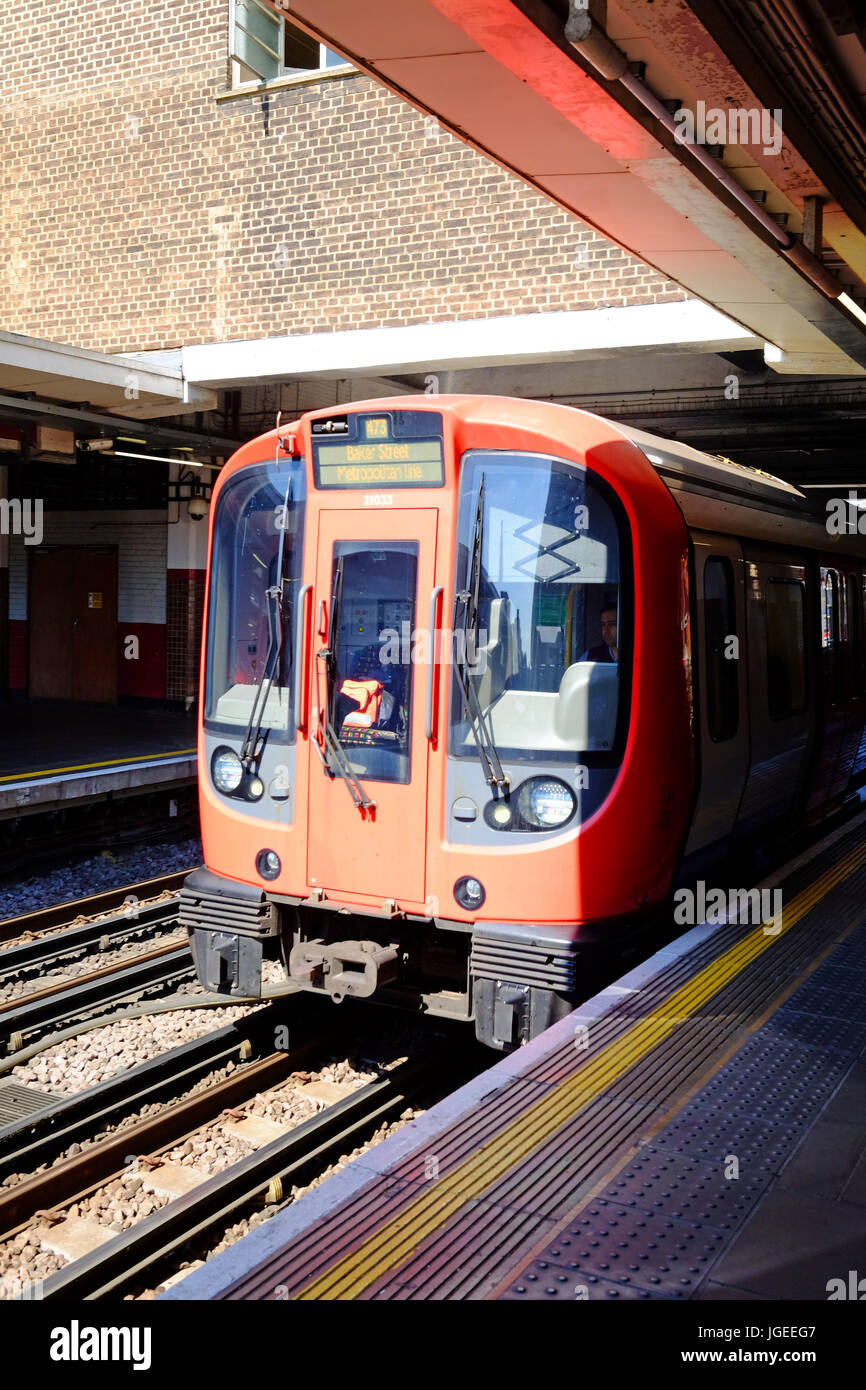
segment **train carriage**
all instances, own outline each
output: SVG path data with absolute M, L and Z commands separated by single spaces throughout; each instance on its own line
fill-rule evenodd
M 777 479 L 569 408 L 506 397 L 401 397 L 312 412 L 243 446 L 223 469 L 212 504 L 199 743 L 204 868 L 187 877 L 181 901 L 201 980 L 208 988 L 241 998 L 259 995 L 264 957 L 280 956 L 295 984 L 333 998 L 369 998 L 470 1021 L 483 1042 L 501 1049 L 524 1043 L 576 1004 L 592 954 L 627 936 L 666 901 L 675 885 L 711 872 L 737 844 L 819 818 L 865 777 L 863 600 L 866 545 L 857 533 L 834 536 L 795 488 Z

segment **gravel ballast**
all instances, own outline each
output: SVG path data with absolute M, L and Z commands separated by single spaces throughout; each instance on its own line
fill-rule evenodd
M 196 866 L 202 862 L 201 841 L 196 837 L 177 842 L 116 849 L 82 859 L 73 857 L 60 866 L 0 881 L 0 920 L 98 893 Z

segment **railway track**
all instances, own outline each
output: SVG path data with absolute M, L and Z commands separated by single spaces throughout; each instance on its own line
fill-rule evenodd
M 130 1158 L 157 1169 L 166 1153 L 208 1130 L 264 1093 L 279 1094 L 300 1067 L 314 1067 L 314 1056 L 357 1045 L 357 1012 L 348 1008 L 335 1020 L 332 1008 L 300 993 L 138 1067 L 128 1073 L 0 1129 L 0 1182 L 49 1162 L 53 1165 L 0 1190 L 0 1242 L 11 1240 L 37 1222 L 49 1228 L 64 1221 L 63 1208 L 73 1208 L 129 1172 Z M 429 1105 L 490 1059 L 447 1037 L 411 1060 L 381 1068 L 378 1077 L 215 1174 L 204 1173 L 195 1186 L 47 1279 L 42 1297 L 98 1298 L 139 1292 L 157 1286 L 183 1259 L 206 1254 L 234 1221 L 286 1204 L 289 1185 L 308 1182 L 414 1104 Z M 298 1046 L 274 1051 L 277 1026 L 289 1019 Z M 393 1014 L 367 1007 L 363 1025 L 392 1027 Z M 221 1070 L 225 1073 L 203 1088 L 202 1079 Z
M 94 952 L 103 953 L 137 939 L 145 939 L 159 931 L 171 929 L 177 921 L 178 900 L 170 898 L 136 907 L 131 906 L 115 916 L 101 917 L 96 920 L 43 935 L 0 950 L 0 986 L 9 979 L 35 973 L 43 974 Z
M 86 938 L 86 929 L 91 929 L 97 941 L 99 936 L 94 919 L 116 912 L 120 921 L 133 922 L 132 912 L 137 913 L 139 922 L 169 906 L 165 900 L 160 904 L 155 901 L 163 895 L 179 891 L 187 874 L 195 865 L 185 870 L 138 882 L 17 916 L 0 920 L 0 944 L 22 937 L 79 925 Z M 0 964 L 6 961 L 7 954 L 5 950 L 0 955 Z
M 96 1011 L 110 1009 L 120 1003 L 138 999 L 194 979 L 194 968 L 188 944 L 165 944 L 129 962 L 107 966 L 71 981 L 62 981 L 0 1004 L 0 1049 L 16 1053 L 56 1031 L 64 1023 L 84 1022 L 93 1018 Z
M 0 1115 L 7 1086 L 6 1115 L 15 1115 L 16 1095 L 24 1111 L 0 1128 L 0 1245 L 43 1231 L 41 1249 L 54 1250 L 55 1229 L 98 1202 L 101 1213 L 107 1193 L 128 1190 L 131 1160 L 157 1170 L 177 1147 L 195 1141 L 212 1146 L 224 1132 L 224 1112 L 242 1117 L 239 1107 L 298 1092 L 291 1074 L 315 1056 L 356 1045 L 357 1011 L 339 1012 L 306 994 L 268 1004 L 245 1017 L 73 1096 L 54 1097 L 2 1079 L 16 1058 L 27 1057 L 32 1046 L 69 1036 L 68 1027 L 114 1021 L 124 1002 L 163 993 L 195 975 L 187 943 L 172 942 L 72 979 L 56 979 L 29 993 L 0 1002 Z M 43 1297 L 95 1298 L 139 1293 L 155 1287 L 188 1259 L 207 1255 L 236 1220 L 255 1222 L 287 1202 L 289 1186 L 308 1183 L 419 1101 L 427 1105 L 451 1088 L 454 1068 L 467 1070 L 466 1047 L 453 1048 L 450 1064 L 442 1066 L 442 1049 L 393 1067 L 299 1124 L 297 1108 L 284 1112 L 293 1118 L 272 1126 L 280 1136 L 249 1153 L 242 1143 L 225 1155 L 226 1169 L 206 1160 L 193 1188 L 152 1209 L 105 1228 L 104 1243 L 50 1276 L 42 1288 Z M 47 975 L 95 951 L 111 950 L 175 925 L 178 904 L 171 896 L 186 875 L 177 873 L 0 923 L 0 941 L 14 942 L 0 951 L 0 983 Z M 276 1031 L 289 1009 L 297 1047 L 275 1049 Z M 375 1015 L 391 1013 L 365 1009 L 365 1033 Z
M 171 933 L 177 928 L 178 900 L 170 895 L 181 886 L 185 873 L 174 873 L 0 922 L 0 938 L 17 942 L 0 951 L 0 989 L 13 997 L 0 998 L 0 1052 L 18 1052 L 69 1021 L 90 1019 L 95 1011 L 193 979 L 193 967 L 186 942 L 161 942 L 148 951 L 136 949 L 150 938 Z M 80 974 L 81 965 L 91 953 L 104 954 L 125 949 L 125 957 Z M 36 982 L 35 988 L 17 993 L 21 985 Z M 47 977 L 49 981 L 40 987 L 38 981 Z
M 408 1061 L 223 1170 L 203 1180 L 193 1188 L 49 1278 L 42 1288 L 42 1299 L 92 1299 L 121 1296 L 158 1285 L 170 1265 L 189 1255 L 206 1252 L 234 1220 L 271 1204 L 278 1210 L 290 1185 L 309 1181 L 367 1139 L 382 1125 L 397 1119 L 407 1106 L 430 1101 L 430 1059 Z
M 111 1130 L 146 1107 L 170 1105 L 179 1094 L 187 1093 L 211 1074 L 265 1054 L 273 1048 L 274 1030 L 283 1019 L 280 1007 L 273 1004 L 237 1022 L 233 1022 L 153 1058 L 79 1093 L 68 1096 L 46 1096 L 43 1107 L 23 1112 L 0 1128 L 0 1185 L 13 1173 L 31 1172 L 51 1162 L 73 1145 L 83 1143 Z M 309 1002 L 299 999 L 292 1005 L 300 1027 L 308 1017 Z M 48 1193 L 45 1198 L 52 1204 L 61 1197 Z
M 218 1117 L 223 1109 L 252 1099 L 262 1088 L 281 1080 L 324 1044 L 318 1011 L 299 998 L 291 1019 L 294 1029 L 309 1028 L 311 1036 L 290 1051 L 273 1051 L 274 1030 L 285 1017 L 285 1009 L 277 1005 L 167 1053 L 131 1071 L 0 1130 L 0 1183 L 13 1172 L 23 1172 L 51 1162 L 61 1152 L 101 1134 L 97 1142 L 8 1188 L 0 1188 L 0 1240 L 5 1239 L 40 1210 L 74 1202 L 123 1169 L 129 1154 L 168 1148 Z M 208 1088 L 191 1094 L 198 1081 L 230 1065 L 235 1069 Z M 130 1125 L 121 1121 L 146 1109 L 150 1112 Z

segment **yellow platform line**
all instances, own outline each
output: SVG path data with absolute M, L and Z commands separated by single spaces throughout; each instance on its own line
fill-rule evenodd
M 542 1146 L 562 1127 L 668 1037 L 679 1024 L 696 1014 L 701 1007 L 796 924 L 850 873 L 866 864 L 866 842 L 823 873 L 784 910 L 780 932 L 770 935 L 759 925 L 703 969 L 643 1019 L 638 1021 L 572 1076 L 561 1081 L 443 1179 L 438 1180 L 363 1243 L 295 1296 L 300 1300 L 356 1298 L 381 1277 L 408 1261 L 423 1241 L 468 1202 L 478 1197 L 524 1158 Z
M 114 766 L 144 763 L 166 758 L 196 755 L 197 748 L 189 748 L 157 753 L 134 755 L 116 759 L 81 765 L 69 765 L 62 767 L 34 772 L 21 772 L 0 777 L 0 783 L 31 780 L 65 773 L 99 769 Z

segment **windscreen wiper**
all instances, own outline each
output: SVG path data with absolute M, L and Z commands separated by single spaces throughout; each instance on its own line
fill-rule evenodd
M 319 651 L 317 657 L 325 663 L 325 699 L 319 701 L 319 715 L 322 734 L 322 745 L 315 739 L 314 744 L 325 767 L 332 777 L 339 775 L 344 782 L 356 807 L 364 811 L 375 808 L 376 802 L 368 796 L 364 787 L 355 773 L 333 726 L 330 713 L 336 672 L 336 644 L 339 625 L 339 614 L 342 598 L 344 557 L 340 556 L 337 563 L 331 600 L 331 609 L 329 625 L 330 645 Z
M 474 664 L 478 654 L 480 591 L 484 527 L 484 492 L 485 482 L 483 473 L 480 482 L 473 531 L 472 547 L 468 558 L 465 589 L 455 595 L 460 608 L 459 627 L 464 639 L 457 654 L 456 672 L 469 716 L 471 729 L 487 783 L 495 788 L 502 788 L 507 792 L 511 780 L 504 770 L 496 748 L 489 717 L 482 710 L 468 656 L 469 639 L 471 635 Z
M 266 589 L 268 632 L 268 646 L 260 678 L 255 689 L 249 720 L 239 756 L 246 771 L 250 772 L 262 753 L 261 726 L 283 647 L 283 593 L 284 577 L 283 573 L 288 510 L 291 495 L 292 479 L 288 477 L 284 502 L 276 568 L 276 584 Z

